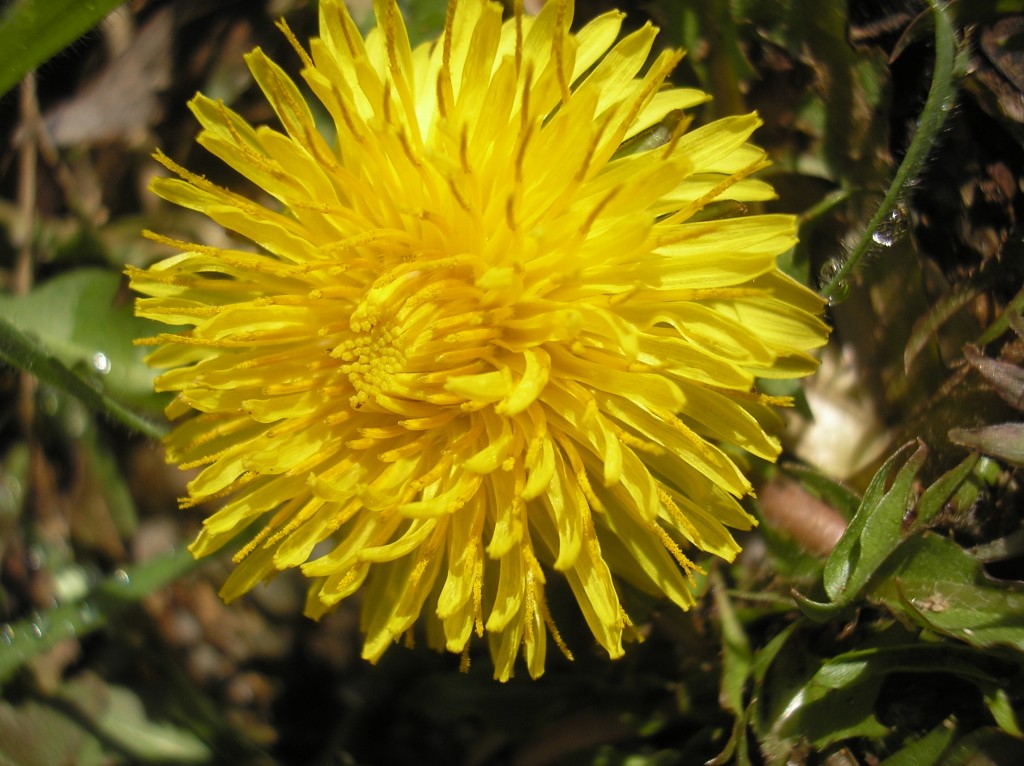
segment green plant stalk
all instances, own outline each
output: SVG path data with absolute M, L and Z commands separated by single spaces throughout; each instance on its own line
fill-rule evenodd
M 120 570 L 98 584 L 80 601 L 60 605 L 0 628 L 0 685 L 28 661 L 44 653 L 63 640 L 88 634 L 106 625 L 145 596 L 173 582 L 201 564 L 185 549 L 179 549 L 170 554 Z
M 985 346 L 997 339 L 1010 328 L 1010 317 L 1014 314 L 1024 313 L 1024 288 L 1014 296 L 1002 313 L 984 332 L 975 343 L 979 346 Z
M 54 357 L 36 340 L 0 317 L 0 359 L 77 398 L 90 409 L 115 421 L 132 430 L 153 438 L 160 438 L 168 432 L 166 426 L 146 419 L 92 386 Z
M 848 201 L 856 195 L 846 190 L 838 190 L 827 195 L 814 205 L 799 215 L 799 226 L 802 227 L 814 223 L 841 204 Z
M 711 55 L 708 69 L 710 85 L 709 91 L 715 95 L 712 106 L 717 117 L 747 112 L 739 86 L 741 80 L 735 58 L 736 34 L 735 25 L 728 2 L 721 0 L 698 3 L 703 12 L 705 28 L 714 30 L 720 35 L 720 39 L 729 41 L 728 45 L 723 46 L 728 52 L 723 55 Z
M 940 129 L 948 115 L 949 108 L 955 96 L 954 79 L 955 50 L 953 32 L 948 12 L 941 0 L 928 0 L 934 17 L 936 46 L 934 72 L 927 99 L 918 122 L 918 128 L 902 162 L 896 172 L 886 194 L 856 245 L 838 270 L 821 289 L 822 297 L 830 298 L 847 278 L 871 246 L 873 233 L 882 225 L 912 182 L 920 173 Z

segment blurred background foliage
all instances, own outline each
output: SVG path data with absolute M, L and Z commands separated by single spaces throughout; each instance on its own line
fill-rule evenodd
M 1018 0 L 959 0 L 934 13 L 920 0 L 618 0 L 576 0 L 577 24 L 615 6 L 628 12 L 628 25 L 657 24 L 661 43 L 689 50 L 674 79 L 714 94 L 697 121 L 757 108 L 765 123 L 757 137 L 775 161 L 767 175 L 780 194 L 767 208 L 800 215 L 801 243 L 782 264 L 795 277 L 830 294 L 834 333 L 815 378 L 774 392 L 796 395 L 779 467 L 750 463 L 760 490 L 749 508 L 762 519 L 735 565 L 707 560 L 701 606 L 686 614 L 626 593 L 647 640 L 613 664 L 594 650 L 566 595 L 554 584 L 551 603 L 577 662 L 551 661 L 543 679 L 494 683 L 485 656 L 460 675 L 457 660 L 417 648 L 395 649 L 375 668 L 358 660 L 357 617 L 349 604 L 316 623 L 301 618 L 302 582 L 289 573 L 228 608 L 215 595 L 229 565 L 217 559 L 198 566 L 182 549 L 200 524 L 200 513 L 175 509 L 185 478 L 165 465 L 160 452 L 161 405 L 132 338 L 152 332 L 131 310 L 121 270 L 162 256 L 138 231 L 148 228 L 218 245 L 226 236 L 210 222 L 168 207 L 143 190 L 157 168 L 148 155 L 158 145 L 180 163 L 237 188 L 241 183 L 199 150 L 184 102 L 197 90 L 223 100 L 255 123 L 272 119 L 240 56 L 258 44 L 295 72 L 299 64 L 272 22 L 283 15 L 301 40 L 315 32 L 315 3 L 303 0 L 139 1 L 11 0 L 0 18 L 0 376 L 0 764 L 576 764 L 646 766 L 710 763 L 940 766 L 1024 763 L 1024 536 L 1021 467 L 1024 463 L 1024 5 Z M 444 21 L 444 0 L 401 0 L 415 42 L 436 36 Z M 368 0 L 349 2 L 364 29 L 373 23 Z

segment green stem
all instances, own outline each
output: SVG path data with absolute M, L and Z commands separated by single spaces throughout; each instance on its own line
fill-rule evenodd
M 827 195 L 814 205 L 799 215 L 799 224 L 801 228 L 807 225 L 816 222 L 841 204 L 851 199 L 855 194 L 845 190 L 838 190 Z
M 1002 313 L 984 332 L 975 342 L 977 346 L 985 346 L 997 339 L 1010 327 L 1010 319 L 1012 315 L 1024 313 L 1024 289 L 1021 289 L 1014 297 L 1005 308 Z
M 43 345 L 4 319 L 0 317 L 0 359 L 77 398 L 89 408 L 118 422 L 128 428 L 153 438 L 161 438 L 167 431 L 166 426 L 149 420 L 139 415 L 95 388 L 51 355 Z
M 947 10 L 941 0 L 927 0 L 933 12 L 935 27 L 935 60 L 933 77 L 928 96 L 918 122 L 918 128 L 902 162 L 897 170 L 889 189 L 861 237 L 847 259 L 822 288 L 822 296 L 830 299 L 872 245 L 872 235 L 886 220 L 915 177 L 919 174 L 934 144 L 935 139 L 946 118 L 955 93 L 953 85 L 955 54 L 953 31 Z
M 738 70 L 737 62 L 738 50 L 736 40 L 737 34 L 729 0 L 716 0 L 697 4 L 703 11 L 705 29 L 714 31 L 723 43 L 721 54 L 711 56 L 708 66 L 709 92 L 713 94 L 712 108 L 717 117 L 743 113 L 747 111 L 739 85 L 742 79 Z
M 0 627 L 0 684 L 26 662 L 44 653 L 63 640 L 88 634 L 104 626 L 147 595 L 169 584 L 198 566 L 199 562 L 186 549 L 179 549 L 168 555 L 122 569 L 98 584 L 80 601 L 54 607 L 12 624 Z

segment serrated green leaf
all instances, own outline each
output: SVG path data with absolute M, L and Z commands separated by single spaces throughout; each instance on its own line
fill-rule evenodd
M 792 743 L 804 737 L 818 750 L 850 737 L 883 737 L 889 730 L 874 715 L 875 701 L 884 678 L 883 674 L 868 674 L 862 678 L 854 677 L 846 683 L 830 663 L 826 663 L 795 694 L 772 729 L 771 737 L 781 743 Z
M 0 96 L 6 93 L 28 73 L 83 35 L 102 20 L 108 13 L 121 4 L 124 0 L 13 0 L 0 16 Z
M 858 597 L 878 567 L 898 546 L 903 518 L 909 506 L 913 481 L 928 452 L 920 443 L 900 471 L 887 492 L 885 488 L 892 471 L 913 444 L 908 444 L 896 452 L 875 475 L 856 514 L 824 566 L 824 585 L 829 598 L 838 605 L 848 605 Z
M 957 732 L 954 722 L 943 722 L 927 734 L 887 758 L 882 762 L 881 766 L 935 766 L 955 739 Z
M 880 736 L 888 730 L 873 715 L 883 680 L 891 674 L 950 675 L 964 679 L 979 689 L 995 719 L 1008 734 L 1018 731 L 1016 715 L 1002 686 L 1004 681 L 991 673 L 987 666 L 987 660 L 965 646 L 946 642 L 927 643 L 913 640 L 902 628 L 896 626 L 874 637 L 863 647 L 822 661 L 816 672 L 798 689 L 771 731 L 782 742 L 804 736 L 816 748 L 820 749 L 852 736 Z
M 980 456 L 975 453 L 970 455 L 957 466 L 944 474 L 927 488 L 920 497 L 917 506 L 917 516 L 915 522 L 915 528 L 922 528 L 934 519 L 953 495 L 970 476 L 978 462 Z
M 988 578 L 979 562 L 969 553 L 954 542 L 938 535 L 927 532 L 907 540 L 885 567 L 884 578 L 871 595 L 872 599 L 884 604 L 896 612 L 907 614 L 924 627 L 961 640 L 977 648 L 986 649 L 998 646 L 1007 646 L 1024 653 L 1024 593 Z

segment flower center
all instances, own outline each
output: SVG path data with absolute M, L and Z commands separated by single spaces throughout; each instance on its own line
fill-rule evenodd
M 466 279 L 469 268 L 448 266 L 436 269 L 437 264 L 420 264 L 419 268 L 404 265 L 375 280 L 351 312 L 348 326 L 332 349 L 332 356 L 341 361 L 340 371 L 346 376 L 353 390 L 348 401 L 353 409 L 386 412 L 407 417 L 422 417 L 440 407 L 458 407 L 467 400 L 445 388 L 449 376 L 478 374 L 492 370 L 497 349 L 491 343 L 502 336 L 501 322 L 513 312 L 507 307 L 484 307 L 491 292 Z
M 406 358 L 401 349 L 400 343 L 396 345 L 393 331 L 386 322 L 383 327 L 373 327 L 367 332 L 356 333 L 342 341 L 334 350 L 334 355 L 342 360 L 341 372 L 346 375 L 354 390 L 350 398 L 350 406 L 360 410 L 369 400 L 381 404 L 384 398 L 398 394 L 395 384 L 396 376 L 404 369 Z

